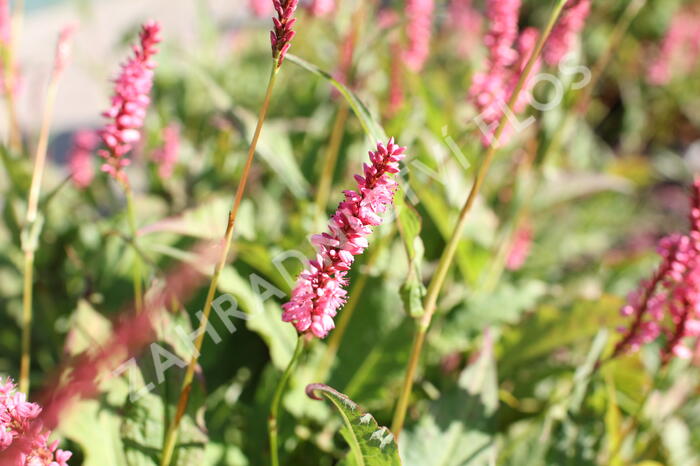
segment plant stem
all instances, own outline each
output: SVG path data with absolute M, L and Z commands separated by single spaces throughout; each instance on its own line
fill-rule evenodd
M 275 390 L 270 409 L 270 413 L 268 417 L 268 427 L 271 462 L 271 466 L 279 466 L 278 445 L 278 416 L 281 399 L 288 381 L 303 351 L 304 347 L 304 336 L 299 334 L 293 355 L 289 363 L 277 385 Z
M 231 211 L 229 213 L 227 226 L 219 259 L 214 270 L 206 298 L 196 340 L 194 344 L 195 350 L 189 362 L 183 381 L 174 418 L 172 419 L 165 436 L 161 466 L 168 466 L 172 459 L 177 438 L 177 434 L 180 422 L 185 413 L 191 389 L 195 369 L 202 345 L 214 297 L 218 284 L 218 280 L 222 270 L 226 263 L 234 230 L 234 226 L 240 204 L 245 190 L 256 148 L 270 102 L 279 67 L 275 59 L 268 83 L 264 101 L 262 105 L 241 178 L 237 188 Z
M 339 105 L 324 159 L 324 163 L 320 177 L 316 200 L 317 211 L 321 214 L 325 212 L 328 201 L 333 178 L 334 170 L 336 166 L 345 126 L 349 113 L 348 105 L 343 102 Z
M 432 317 L 436 309 L 437 299 L 445 280 L 455 254 L 470 212 L 487 174 L 491 163 L 499 148 L 498 144 L 507 124 L 507 119 L 534 65 L 539 58 L 545 43 L 551 32 L 567 0 L 557 0 L 548 22 L 536 45 L 534 50 L 513 91 L 507 104 L 508 112 L 504 112 L 499 122 L 498 127 L 479 168 L 474 182 L 460 214 L 456 225 L 441 257 L 436 271 L 429 284 L 424 303 L 424 313 L 419 319 L 403 384 L 392 423 L 392 432 L 397 439 L 404 423 L 410 395 L 412 391 L 415 374 L 427 331 L 431 323 Z
M 132 268 L 132 278 L 133 282 L 135 307 L 136 313 L 140 313 L 143 309 L 143 301 L 142 264 L 140 256 L 137 250 Z M 133 194 L 130 183 L 124 180 L 123 185 L 125 192 L 127 212 L 128 221 L 132 244 L 136 250 L 137 232 L 135 209 L 133 198 Z
M 45 167 L 50 128 L 58 86 L 58 75 L 54 73 L 49 83 L 43 109 L 41 125 L 34 163 L 27 207 L 24 229 L 22 237 L 22 249 L 24 254 L 23 273 L 23 296 L 21 358 L 20 367 L 19 390 L 27 394 L 30 386 L 29 379 L 31 360 L 31 329 L 33 317 L 32 298 L 34 257 L 40 231 L 37 221 L 38 207 L 42 180 Z

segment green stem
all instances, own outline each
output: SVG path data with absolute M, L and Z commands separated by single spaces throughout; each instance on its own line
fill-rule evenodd
M 135 252 L 132 274 L 134 293 L 135 310 L 139 314 L 143 309 L 143 288 L 142 265 L 141 259 L 138 251 Z M 137 231 L 135 210 L 132 189 L 128 182 L 123 183 L 125 192 L 128 222 L 132 245 L 137 249 Z
M 271 466 L 279 466 L 278 443 L 278 418 L 281 399 L 289 379 L 304 349 L 304 336 L 299 334 L 293 355 L 289 363 L 277 385 L 275 390 L 270 409 L 270 413 L 268 419 L 268 427 L 271 462 Z
M 27 209 L 22 240 L 22 248 L 24 253 L 23 276 L 23 296 L 21 358 L 20 367 L 19 390 L 27 394 L 30 386 L 29 379 L 31 360 L 31 329 L 33 318 L 33 270 L 35 253 L 37 246 L 41 219 L 37 219 L 41 186 L 45 169 L 50 127 L 53 115 L 58 86 L 59 74 L 53 73 L 47 89 L 42 116 L 42 121 L 37 145 L 27 205 Z
M 498 144 L 508 122 L 507 117 L 514 105 L 533 67 L 539 58 L 545 43 L 551 32 L 567 0 L 557 0 L 548 22 L 536 45 L 534 50 L 514 89 L 507 105 L 509 111 L 504 113 L 499 122 L 498 127 L 479 168 L 471 189 L 459 216 L 457 224 L 442 254 L 436 271 L 430 282 L 424 303 L 424 313 L 418 322 L 411 352 L 404 380 L 392 423 L 392 432 L 398 438 L 404 423 L 410 395 L 412 391 L 415 374 L 427 331 L 431 323 L 432 317 L 436 309 L 437 298 L 441 290 L 454 257 L 471 209 L 481 188 L 492 161 L 499 148 Z
M 189 362 L 183 381 L 175 414 L 169 425 L 164 441 L 163 453 L 161 460 L 161 466 L 168 466 L 172 459 L 177 439 L 177 434 L 180 422 L 186 410 L 195 370 L 202 345 L 211 310 L 213 300 L 217 289 L 219 276 L 227 261 L 233 235 L 235 221 L 245 190 L 256 148 L 263 125 L 269 106 L 279 67 L 276 58 L 268 82 L 264 101 L 262 105 L 241 178 L 237 188 L 231 211 L 229 213 L 227 226 L 220 255 L 212 276 L 205 302 L 196 340 L 194 344 L 195 350 Z

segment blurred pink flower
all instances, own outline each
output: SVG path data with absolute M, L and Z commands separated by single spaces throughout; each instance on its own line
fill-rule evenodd
M 458 53 L 464 57 L 469 56 L 477 45 L 481 42 L 481 36 L 483 20 L 481 13 L 474 9 L 472 5 L 472 0 L 451 0 L 449 5 L 447 25 L 453 35 L 457 37 L 458 41 Z
M 642 281 L 639 288 L 630 294 L 627 304 L 621 310 L 622 315 L 633 319 L 627 327 L 621 329 L 623 336 L 614 349 L 613 357 L 629 352 L 637 351 L 641 346 L 654 340 L 663 334 L 666 340 L 665 344 L 661 351 L 662 360 L 665 364 L 674 356 L 685 358 L 692 356 L 692 352 L 687 344 L 687 339 L 700 337 L 700 177 L 694 183 L 690 218 L 691 230 L 688 235 L 676 234 L 670 235 L 660 240 L 658 251 L 662 261 L 650 279 Z
M 543 56 L 546 63 L 551 66 L 555 66 L 559 64 L 572 47 L 577 36 L 583 29 L 587 18 L 590 12 L 591 5 L 590 0 L 569 0 L 566 5 L 563 13 L 548 39 L 543 52 Z
M 256 17 L 267 17 L 273 13 L 273 5 L 272 0 L 249 0 L 248 4 L 250 9 Z
M 298 0 L 273 0 L 273 4 L 278 17 L 272 17 L 274 25 L 274 30 L 270 32 L 272 52 L 277 67 L 281 66 L 287 52 L 291 45 L 291 41 L 296 34 L 293 27 L 297 20 L 293 16 L 298 4 Z
M 180 148 L 180 131 L 178 126 L 174 124 L 171 124 L 164 129 L 163 134 L 164 141 L 163 146 L 154 152 L 153 156 L 154 160 L 158 165 L 158 173 L 161 178 L 169 178 L 172 174 L 174 167 L 177 162 Z
M 382 223 L 380 216 L 392 203 L 397 184 L 390 176 L 399 172 L 399 163 L 404 157 L 405 148 L 396 145 L 391 138 L 386 146 L 378 142 L 376 151 L 369 151 L 371 164 L 364 164 L 363 176 L 355 175 L 359 191 L 346 190 L 344 199 L 329 222 L 329 231 L 312 237 L 312 241 L 317 251 L 317 256 L 299 276 L 290 300 L 282 306 L 284 310 L 282 320 L 293 323 L 299 332 L 310 332 L 318 338 L 324 338 L 334 326 L 334 318 L 339 308 L 345 304 L 347 292 L 344 288 L 348 283 L 346 274 L 350 269 L 356 255 L 362 254 L 368 246 L 367 236 L 372 232 L 372 227 Z
M 53 72 L 54 76 L 58 76 L 62 74 L 66 67 L 72 51 L 72 38 L 75 32 L 75 26 L 69 26 L 62 29 L 60 33 L 55 52 L 54 67 Z
M 700 13 L 685 9 L 679 11 L 674 17 L 662 45 L 658 56 L 651 64 L 648 69 L 648 79 L 651 84 L 658 85 L 668 84 L 675 72 L 680 75 L 687 74 L 695 70 L 700 60 Z
M 314 16 L 318 17 L 325 16 L 331 13 L 336 9 L 335 0 L 312 0 L 308 8 L 310 13 Z
M 79 188 L 85 188 L 90 185 L 94 176 L 94 171 L 92 163 L 92 152 L 96 149 L 99 139 L 98 135 L 94 131 L 84 130 L 75 133 L 73 139 L 73 145 L 69 154 L 68 163 L 71 178 L 75 186 Z
M 0 47 L 5 47 L 9 46 L 11 39 L 11 20 L 9 0 L 0 0 Z
M 157 22 L 149 21 L 143 25 L 140 35 L 140 44 L 133 46 L 133 55 L 122 66 L 122 71 L 115 81 L 115 89 L 110 108 L 103 115 L 110 120 L 101 131 L 100 136 L 107 149 L 99 151 L 99 155 L 106 160 L 101 169 L 120 181 L 127 182 L 122 169 L 130 163 L 129 159 L 124 157 L 141 138 L 140 130 L 143 125 L 150 99 L 149 94 L 153 84 L 154 69 L 156 64 L 153 58 L 157 51 L 156 45 L 161 41 L 160 26 Z
M 72 456 L 71 452 L 57 449 L 58 442 L 48 443 L 49 432 L 42 429 L 40 423 L 37 419 L 42 410 L 38 404 L 27 401 L 26 394 L 16 391 L 16 387 L 11 379 L 4 380 L 0 377 L 0 454 L 8 449 L 17 441 L 29 444 L 26 453 L 22 453 L 11 459 L 3 459 L 2 464 L 10 466 L 67 466 L 67 462 Z
M 521 0 L 487 0 L 486 6 L 487 16 L 489 23 L 489 29 L 484 39 L 484 43 L 489 49 L 489 62 L 490 68 L 504 68 L 513 64 L 517 58 L 517 53 L 513 46 L 518 36 L 518 26 L 519 14 L 521 6 Z
M 406 35 L 408 42 L 407 47 L 403 53 L 403 59 L 407 67 L 415 72 L 421 71 L 430 53 L 430 44 L 434 5 L 434 0 L 407 0 L 406 9 L 407 22 Z

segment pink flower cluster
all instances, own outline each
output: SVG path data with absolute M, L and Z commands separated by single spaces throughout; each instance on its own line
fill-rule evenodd
M 298 4 L 298 0 L 273 0 L 273 4 L 278 17 L 273 17 L 274 29 L 270 33 L 273 58 L 276 62 L 277 67 L 281 66 L 287 52 L 291 45 L 291 41 L 296 33 L 292 28 L 297 20 L 293 16 Z
M 174 124 L 170 124 L 164 129 L 163 134 L 164 141 L 163 146 L 154 152 L 153 157 L 158 166 L 158 173 L 161 178 L 169 178 L 172 174 L 174 168 L 177 162 L 180 148 L 180 131 L 178 126 Z
M 403 53 L 403 59 L 407 67 L 415 72 L 421 71 L 429 55 L 434 5 L 434 0 L 407 0 L 406 10 L 407 22 L 406 36 L 408 40 L 407 48 Z
M 344 190 L 345 198 L 329 222 L 329 231 L 312 237 L 312 242 L 317 250 L 317 256 L 299 276 L 289 302 L 284 303 L 282 321 L 293 323 L 299 332 L 310 332 L 317 337 L 324 338 L 334 326 L 334 318 L 338 310 L 346 302 L 347 273 L 353 264 L 354 256 L 361 254 L 368 246 L 367 236 L 372 232 L 372 227 L 382 223 L 380 216 L 392 203 L 397 184 L 391 175 L 399 172 L 399 163 L 404 157 L 405 148 L 396 145 L 391 138 L 386 146 L 378 142 L 376 151 L 369 151 L 370 164 L 364 164 L 364 176 L 355 175 L 359 191 Z
M 273 9 L 272 0 L 249 0 L 249 6 L 254 15 L 258 17 L 264 17 L 272 14 Z
M 325 16 L 331 13 L 336 9 L 335 0 L 312 0 L 309 6 L 309 12 L 314 16 L 318 17 Z
M 666 36 L 663 41 L 659 55 L 651 64 L 648 70 L 648 79 L 651 84 L 658 85 L 668 84 L 674 73 L 681 74 L 687 74 L 695 70 L 700 62 L 700 13 L 692 10 L 681 10 L 674 17 Z
M 85 130 L 76 132 L 73 138 L 73 145 L 69 154 L 68 163 L 72 181 L 76 187 L 83 189 L 90 185 L 94 176 L 94 172 L 92 162 L 92 152 L 97 147 L 99 136 L 93 131 Z
M 527 28 L 518 35 L 518 17 L 521 4 L 520 0 L 489 0 L 487 4 L 490 25 L 484 41 L 489 48 L 489 55 L 486 72 L 479 72 L 474 75 L 469 93 L 470 98 L 479 112 L 480 126 L 482 133 L 482 143 L 485 147 L 491 144 L 495 132 L 520 77 L 534 50 L 539 34 L 535 28 Z M 524 111 L 529 101 L 535 75 L 540 66 L 539 59 L 535 69 L 531 71 L 530 77 L 521 91 L 512 111 L 516 114 Z M 504 144 L 512 136 L 512 127 L 507 125 L 499 143 Z
M 58 441 L 48 444 L 49 432 L 41 432 L 37 435 L 33 434 L 37 428 L 34 424 L 41 411 L 41 407 L 35 403 L 28 402 L 24 393 L 17 392 L 14 384 L 11 379 L 4 380 L 0 378 L 0 452 L 7 450 L 17 439 L 32 436 L 30 452 L 21 454 L 10 466 L 68 466 L 67 462 L 72 456 L 72 452 L 57 449 Z
M 552 32 L 543 51 L 544 60 L 549 66 L 557 66 L 570 50 L 573 45 L 577 35 L 583 30 L 587 18 L 590 12 L 591 4 L 591 0 L 569 0 L 566 5 L 561 17 Z
M 458 52 L 461 56 L 466 57 L 472 52 L 481 40 L 481 34 L 483 19 L 481 14 L 472 7 L 472 0 L 451 0 L 449 6 L 447 24 L 452 34 L 458 38 Z
M 161 27 L 156 21 L 149 21 L 143 25 L 140 34 L 140 44 L 133 46 L 133 55 L 122 66 L 121 72 L 115 81 L 115 90 L 111 103 L 111 108 L 102 114 L 110 121 L 100 133 L 101 138 L 107 149 L 99 151 L 99 155 L 106 160 L 101 169 L 120 181 L 126 182 L 122 169 L 130 164 L 129 158 L 124 157 L 141 138 L 140 130 L 143 124 L 150 101 L 149 94 L 153 85 L 154 69 L 156 64 L 153 58 L 157 51 L 156 45 L 161 41 Z
M 632 318 L 632 322 L 625 328 L 621 329 L 623 336 L 614 349 L 613 357 L 632 351 L 636 351 L 643 345 L 655 340 L 661 335 L 665 336 L 665 343 L 662 349 L 662 360 L 667 363 L 674 355 L 683 358 L 692 357 L 692 351 L 686 344 L 688 338 L 700 336 L 700 178 L 695 180 L 691 212 L 691 231 L 688 235 L 674 234 L 663 238 L 659 243 L 658 252 L 662 259 L 661 263 L 650 279 L 642 281 L 639 288 L 630 294 L 627 304 L 621 310 L 622 315 Z

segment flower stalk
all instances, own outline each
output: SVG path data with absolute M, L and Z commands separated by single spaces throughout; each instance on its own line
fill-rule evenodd
M 297 339 L 296 347 L 288 365 L 278 383 L 274 393 L 270 409 L 270 413 L 268 417 L 268 427 L 271 463 L 272 466 L 279 466 L 278 437 L 278 419 L 280 403 L 285 389 L 290 377 L 300 358 L 305 346 L 305 341 L 306 337 L 301 333 Z
M 397 438 L 404 424 L 409 399 L 413 386 L 415 374 L 426 335 L 436 309 L 437 299 L 444 283 L 453 260 L 470 212 L 487 174 L 491 163 L 499 148 L 500 140 L 508 123 L 507 116 L 509 112 L 504 112 L 500 120 L 493 139 L 489 145 L 468 196 L 461 211 L 456 225 L 441 257 L 436 271 L 430 282 L 424 302 L 424 314 L 419 318 L 406 371 L 405 376 L 392 424 L 392 431 Z M 558 19 L 567 0 L 557 0 L 547 24 L 521 74 L 507 104 L 509 110 L 513 109 L 526 82 L 533 68 L 538 61 L 545 43 Z
M 53 69 L 48 86 L 42 113 L 42 119 L 35 157 L 29 194 L 24 229 L 22 233 L 21 245 L 24 257 L 23 266 L 23 282 L 21 356 L 20 367 L 19 390 L 24 393 L 28 393 L 30 384 L 29 377 L 31 362 L 31 329 L 33 317 L 33 276 L 34 258 L 42 223 L 38 213 L 38 208 L 42 182 L 45 169 L 50 130 L 60 78 L 65 67 L 70 51 L 71 28 L 66 28 L 61 32 L 57 45 Z
M 229 215 L 220 255 L 214 270 L 207 293 L 198 331 L 198 336 L 194 343 L 194 352 L 187 367 L 181 388 L 175 414 L 168 427 L 165 438 L 160 466 L 168 466 L 171 462 L 176 444 L 179 425 L 186 410 L 197 364 L 210 314 L 220 275 L 226 263 L 232 240 L 236 218 L 245 190 L 257 145 L 270 103 L 272 94 L 281 63 L 278 55 L 273 57 L 275 61 L 270 75 L 264 100 L 260 110 L 257 123 L 247 156 L 241 179 L 238 185 Z

